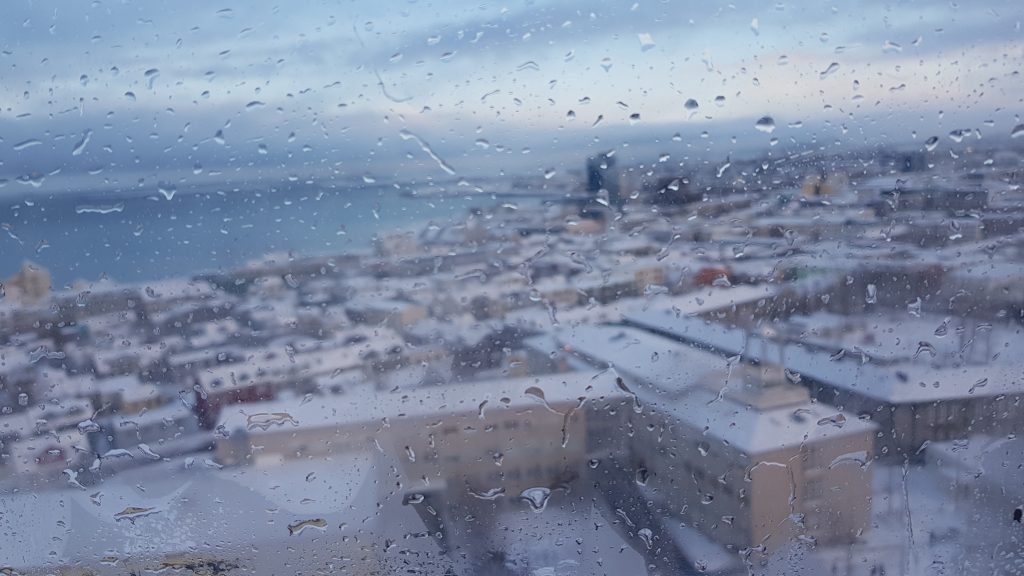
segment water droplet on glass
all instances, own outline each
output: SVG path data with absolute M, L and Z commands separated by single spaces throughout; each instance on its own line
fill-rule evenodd
M 937 355 L 937 351 L 933 345 L 926 341 L 919 341 L 918 347 L 913 355 L 913 358 L 918 358 L 922 353 L 926 353 L 933 358 Z
M 498 487 L 479 492 L 470 490 L 469 494 L 474 497 L 483 500 L 494 500 L 505 495 L 506 491 L 504 487 Z
M 846 419 L 844 415 L 840 413 L 835 414 L 835 415 L 819 419 L 817 422 L 818 426 L 830 425 L 834 426 L 838 428 L 842 428 L 846 424 Z
M 762 116 L 758 121 L 754 123 L 754 127 L 760 131 L 769 134 L 775 131 L 775 120 L 770 116 Z
M 155 68 L 145 70 L 144 74 L 144 78 L 146 79 L 148 89 L 153 89 L 154 83 L 160 72 Z
M 920 317 L 922 304 L 922 300 L 918 296 L 915 300 L 907 304 L 907 310 L 910 315 L 916 317 Z
M 655 47 L 655 43 L 650 33 L 639 33 L 638 38 L 642 52 L 645 52 L 654 48 Z
M 642 405 L 639 398 L 625 383 L 621 377 L 616 377 L 616 383 L 617 387 L 632 398 L 633 402 L 633 411 L 638 414 L 642 412 Z
M 101 429 L 97 423 L 91 419 L 87 419 L 79 423 L 77 426 L 79 433 L 83 435 L 100 431 Z
M 153 460 L 160 460 L 162 457 L 155 453 L 148 445 L 144 443 L 140 443 L 138 446 L 139 451 L 145 456 Z
M 645 467 L 641 467 L 636 470 L 635 475 L 635 480 L 636 484 L 642 486 L 646 486 L 648 482 L 649 478 L 649 470 Z
M 323 531 L 327 529 L 327 524 L 326 520 L 319 518 L 314 519 L 304 520 L 287 525 L 289 535 L 297 535 L 307 529 L 315 529 Z
M 697 446 L 698 453 L 702 456 L 707 456 L 710 450 L 710 446 L 709 442 L 705 441 L 700 441 Z
M 1013 127 L 1010 134 L 1011 138 L 1024 137 L 1024 124 L 1018 124 Z
M 443 171 L 450 175 L 456 175 L 456 171 L 441 158 L 433 149 L 430 144 L 415 134 L 403 128 L 399 133 L 400 138 L 407 141 L 411 140 L 418 144 L 421 150 L 427 154 Z
M 866 289 L 865 302 L 869 304 L 873 304 L 877 302 L 877 288 L 875 284 L 867 284 Z
M 171 200 L 175 195 L 177 190 L 173 185 L 159 184 L 158 187 L 158 192 L 167 200 Z
M 87 129 L 83 134 L 82 138 L 76 143 L 72 151 L 72 156 L 77 156 L 81 155 L 90 141 L 93 133 L 92 129 Z
M 902 52 L 902 47 L 900 44 L 887 40 L 884 43 L 882 48 L 883 52 L 887 53 Z
M 824 79 L 836 72 L 839 68 L 839 64 L 836 62 L 831 62 L 827 68 L 819 73 L 819 78 Z
M 255 413 L 246 416 L 246 427 L 248 431 L 261 430 L 265 431 L 273 426 L 282 426 L 286 424 L 290 424 L 294 427 L 299 424 L 291 415 L 285 412 L 274 412 L 270 413 Z
M 526 501 L 530 506 L 534 513 L 538 513 L 543 512 L 547 504 L 551 494 L 551 489 L 544 487 L 532 487 L 522 491 L 519 498 Z
M 647 549 L 651 549 L 653 542 L 653 535 L 652 531 L 648 528 L 643 528 L 637 531 L 637 535 L 645 545 Z
M 939 140 L 938 136 L 933 136 L 928 138 L 925 142 L 925 147 L 927 151 L 933 151 L 937 147 Z
M 687 99 L 684 103 L 684 109 L 692 115 L 694 113 L 699 109 L 699 105 L 697 101 L 691 98 L 692 99 Z
M 754 17 L 750 23 L 750 28 L 752 32 L 753 32 L 755 36 L 759 35 L 759 22 L 758 18 Z
M 123 203 L 115 203 L 117 204 L 103 205 L 79 205 L 75 207 L 75 213 L 80 214 L 92 213 L 99 214 L 106 214 L 123 212 L 125 207 Z
M 129 506 L 114 515 L 115 520 L 127 520 L 134 523 L 134 520 L 146 516 L 157 513 L 159 511 L 154 507 L 141 507 Z

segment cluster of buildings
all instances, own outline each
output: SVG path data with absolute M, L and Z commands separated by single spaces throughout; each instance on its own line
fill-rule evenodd
M 16 286 L 27 298 L 0 299 L 0 539 L 21 544 L 0 551 L 0 567 L 16 571 L 188 566 L 225 569 L 251 564 L 251 547 L 287 550 L 273 562 L 311 562 L 364 574 L 427 566 L 435 573 L 688 573 L 745 574 L 797 549 L 832 574 L 918 573 L 920 557 L 901 550 L 948 542 L 945 520 L 977 506 L 1003 507 L 1001 487 L 1020 484 L 1018 424 L 1024 420 L 1024 371 L 1017 357 L 1024 346 L 1024 205 L 1017 157 L 942 159 L 913 152 L 872 157 L 764 159 L 677 174 L 665 165 L 620 167 L 608 153 L 588 159 L 578 195 L 474 210 L 459 224 L 378 235 L 372 251 L 313 258 L 271 257 L 238 270 L 132 285 L 106 283 L 42 296 L 43 273 L 24 270 Z M 911 481 L 941 485 L 956 510 L 938 507 L 929 532 L 895 551 L 890 536 L 909 514 Z M 90 531 L 92 538 L 31 541 L 14 521 L 54 497 L 70 502 L 58 521 L 69 531 Z M 210 521 L 210 539 L 158 538 L 180 521 L 197 530 Z M 978 538 L 969 557 L 972 570 L 984 563 L 986 542 Z M 233 534 L 215 510 L 242 510 Z

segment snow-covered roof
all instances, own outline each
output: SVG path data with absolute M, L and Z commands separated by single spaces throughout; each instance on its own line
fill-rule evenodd
M 626 315 L 627 322 L 686 341 L 717 349 L 729 355 L 740 354 L 747 358 L 755 358 L 766 349 L 772 361 L 780 361 L 786 368 L 825 384 L 890 403 L 921 403 L 964 398 L 1024 393 L 1024 366 L 1007 363 L 967 364 L 952 366 L 935 366 L 923 361 L 910 361 L 884 365 L 875 363 L 853 350 L 846 350 L 841 358 L 830 359 L 837 350 L 827 350 L 797 343 L 786 345 L 780 350 L 778 343 L 740 329 L 692 318 L 678 317 L 670 309 L 636 309 Z
M 365 423 L 381 422 L 383 418 L 437 417 L 468 413 L 477 414 L 485 401 L 484 410 L 514 410 L 530 407 L 544 409 L 544 404 L 531 389 L 540 389 L 548 405 L 577 404 L 580 397 L 602 402 L 624 398 L 623 392 L 616 387 L 613 374 L 600 375 L 590 371 L 549 375 L 536 377 L 406 388 L 393 392 L 368 393 L 365 389 L 359 393 L 317 397 L 314 401 L 304 402 L 294 399 L 278 400 L 244 405 L 244 412 L 232 410 L 226 412 L 222 423 L 229 429 L 247 428 L 247 414 L 262 413 L 286 413 L 297 423 L 295 429 L 357 425 Z M 250 435 L 277 432 L 274 428 L 263 430 L 257 429 L 249 431 Z

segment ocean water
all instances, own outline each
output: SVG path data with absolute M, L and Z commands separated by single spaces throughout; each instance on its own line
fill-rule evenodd
M 490 206 L 498 202 L 492 195 L 482 194 L 428 199 L 405 196 L 392 187 L 378 186 L 334 190 L 299 186 L 288 189 L 224 192 L 198 192 L 121 197 L 111 195 L 27 197 L 9 201 L 0 208 L 0 282 L 17 272 L 25 261 L 36 263 L 51 272 L 55 290 L 81 280 L 92 281 L 105 277 L 122 282 L 135 282 L 234 269 L 270 253 L 289 251 L 298 256 L 333 254 L 370 247 L 376 233 L 451 222 L 465 216 L 470 208 Z

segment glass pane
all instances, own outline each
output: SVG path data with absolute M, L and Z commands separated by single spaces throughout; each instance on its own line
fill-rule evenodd
M 1021 353 L 1024 349 L 1024 230 L 1021 3 L 815 3 L 389 3 L 245 4 L 9 2 L 0 26 L 0 574 L 849 574 L 1019 574 L 1024 572 L 1024 457 Z

